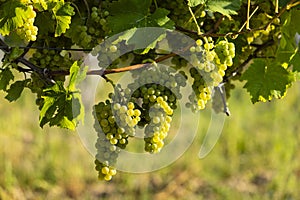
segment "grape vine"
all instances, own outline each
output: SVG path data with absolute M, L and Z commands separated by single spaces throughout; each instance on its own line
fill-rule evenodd
M 212 106 L 215 112 L 223 112 L 229 116 L 229 108 L 226 102 L 237 81 L 243 81 L 253 103 L 269 101 L 284 97 L 289 87 L 296 81 L 300 71 L 299 35 L 300 29 L 295 19 L 300 18 L 300 1 L 296 0 L 285 1 L 239 0 L 228 1 L 208 0 L 165 0 L 103 0 L 72 0 L 0 0 L 0 48 L 4 54 L 0 71 L 0 89 L 6 93 L 5 99 L 15 101 L 22 95 L 22 91 L 26 88 L 36 95 L 36 103 L 40 110 L 39 121 L 40 126 L 56 126 L 74 130 L 84 118 L 84 111 L 79 84 L 88 76 L 93 75 L 100 76 L 113 86 L 114 91 L 108 95 L 106 101 L 99 102 L 93 107 L 94 127 L 97 133 L 95 164 L 99 179 L 109 181 L 116 173 L 116 166 L 119 152 L 127 147 L 137 128 L 144 129 L 144 151 L 152 154 L 159 153 L 163 148 L 172 124 L 174 112 L 178 107 L 178 101 L 182 99 L 182 88 L 191 87 L 192 91 L 185 106 L 193 112 L 197 112 L 206 108 L 209 101 L 213 101 Z M 131 72 L 131 81 L 124 86 L 117 84 L 109 78 L 110 74 Z M 97 57 L 99 69 L 84 67 L 84 59 L 89 54 Z M 156 32 L 142 30 L 152 27 L 159 28 Z M 184 34 L 186 38 L 179 37 L 176 32 Z M 115 39 L 105 43 L 110 37 Z

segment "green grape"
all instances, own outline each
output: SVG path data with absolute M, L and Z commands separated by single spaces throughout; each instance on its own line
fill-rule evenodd
M 197 47 L 202 50 L 195 51 L 191 51 L 190 59 L 193 66 L 190 70 L 190 74 L 194 81 L 192 86 L 194 93 L 189 96 L 190 103 L 186 104 L 187 107 L 191 108 L 194 113 L 205 108 L 205 106 L 211 98 L 212 90 L 211 88 L 217 86 L 222 82 L 225 75 L 225 71 L 228 67 L 233 65 L 233 60 L 232 60 L 235 56 L 235 47 L 233 43 L 230 43 L 226 40 L 220 40 L 216 45 L 211 38 L 204 38 L 205 43 L 201 40 L 197 40 L 195 45 L 193 49 Z
M 98 134 L 98 139 L 96 145 L 97 150 L 96 161 L 96 168 L 99 173 L 99 179 L 109 181 L 116 173 L 114 166 L 117 161 L 118 153 L 120 150 L 125 148 L 128 142 L 128 137 L 134 135 L 134 129 L 140 120 L 141 112 L 137 109 L 135 109 L 134 103 L 130 102 L 126 104 L 114 103 L 112 104 L 110 100 L 105 101 L 107 102 L 101 102 L 94 106 L 95 125 L 94 126 Z M 110 94 L 112 100 L 115 100 L 114 95 Z M 117 90 L 114 92 L 118 94 Z
M 168 133 L 172 119 L 173 112 L 177 107 L 176 103 L 178 99 L 182 98 L 179 88 L 186 85 L 186 80 L 184 72 L 175 71 L 171 68 L 159 67 L 154 66 L 146 70 L 140 71 L 139 70 L 132 72 L 132 76 L 136 77 L 133 83 L 128 84 L 128 88 L 133 92 L 130 98 L 132 102 L 139 104 L 141 108 L 134 112 L 139 112 L 140 118 L 138 125 L 145 128 L 145 134 L 144 138 L 145 144 L 145 151 L 152 153 L 157 153 L 164 147 L 164 140 Z M 173 61 L 174 64 L 181 63 L 181 59 L 175 58 Z M 139 73 L 139 76 L 135 75 Z
M 35 51 L 29 59 L 29 61 L 40 67 L 49 69 L 50 70 L 56 70 L 60 69 L 61 70 L 66 69 L 64 70 L 69 70 L 74 61 L 70 56 L 69 54 L 63 55 L 65 56 L 60 55 L 61 51 L 53 50 L 50 51 L 46 49 L 41 50 L 39 49 Z
M 111 1 L 102 1 L 101 6 L 101 7 L 97 6 L 93 6 L 91 9 L 90 16 L 85 16 L 85 18 L 89 20 L 81 20 L 82 16 L 76 15 L 75 18 L 80 19 L 82 23 L 81 24 L 75 23 L 78 25 L 73 25 L 73 22 L 71 25 L 70 29 L 68 29 L 65 35 L 66 37 L 71 38 L 72 41 L 79 46 L 85 48 L 92 48 L 101 43 L 103 38 L 105 38 L 108 34 L 108 29 L 106 26 L 106 18 L 108 17 L 109 13 L 106 9 L 108 8 Z
M 154 105 L 151 109 L 149 113 L 151 120 L 145 129 L 145 135 L 144 139 L 145 143 L 145 151 L 149 152 L 150 153 L 155 153 L 160 152 L 164 145 L 164 140 L 167 136 L 170 128 L 170 124 L 172 120 L 173 110 L 163 98 L 164 97 L 158 97 L 156 102 Z
M 17 28 L 16 32 L 20 37 L 26 41 L 36 41 L 38 32 L 38 27 L 34 26 L 35 16 L 36 18 L 36 13 L 32 5 L 28 5 L 27 8 L 26 13 L 27 21 L 25 21 L 24 25 L 20 27 Z

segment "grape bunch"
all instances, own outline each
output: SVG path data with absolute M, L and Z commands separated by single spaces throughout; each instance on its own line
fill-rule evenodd
M 107 10 L 108 4 L 109 6 L 109 1 L 102 1 L 101 4 L 101 8 L 95 6 L 91 8 L 91 13 L 87 13 L 91 15 L 87 16 L 83 21 L 80 17 L 81 16 L 76 17 L 76 20 L 78 20 L 78 25 L 72 26 L 73 22 L 70 28 L 66 33 L 66 37 L 67 37 L 71 38 L 73 42 L 77 44 L 78 46 L 86 48 L 92 48 L 96 46 L 98 44 L 102 42 L 103 38 L 105 38 L 105 36 L 109 34 L 109 30 L 106 25 L 107 24 L 106 19 L 109 15 L 109 13 Z
M 32 54 L 32 55 L 29 60 L 31 62 L 35 65 L 40 67 L 41 68 L 46 68 L 50 70 L 69 70 L 70 66 L 72 65 L 74 61 L 71 57 L 71 55 L 67 53 L 65 55 L 63 51 L 58 50 L 38 49 Z
M 171 124 L 173 112 L 177 107 L 176 103 L 178 99 L 182 98 L 180 91 L 180 87 L 186 86 L 185 77 L 171 68 L 154 66 L 141 72 L 133 72 L 133 77 L 136 77 L 134 82 L 128 85 L 128 89 L 132 91 L 131 100 L 140 106 L 141 114 L 141 121 L 137 124 L 141 127 L 145 127 L 145 133 L 144 137 L 145 145 L 145 151 L 151 153 L 156 153 L 160 151 L 164 145 L 164 141 L 169 131 Z
M 220 40 L 215 46 L 212 38 L 208 37 L 209 38 L 204 38 L 204 42 L 199 39 L 196 41 L 196 45 L 191 47 L 189 52 L 191 52 L 190 59 L 192 66 L 190 70 L 190 74 L 194 81 L 192 86 L 194 93 L 189 96 L 190 102 L 185 105 L 190 108 L 194 113 L 205 108 L 205 106 L 210 99 L 211 99 L 213 87 L 218 86 L 223 80 L 224 74 L 225 76 L 225 71 L 228 67 L 233 65 L 233 60 L 232 60 L 235 56 L 235 48 L 234 44 L 229 42 L 226 40 Z
M 171 125 L 170 125 L 172 120 L 173 110 L 168 104 L 162 97 L 157 97 L 156 102 L 153 107 L 149 110 L 149 116 L 151 119 L 150 123 L 145 127 L 145 135 L 144 139 L 145 143 L 145 151 L 151 153 L 155 153 L 160 152 L 160 151 L 164 145 L 164 141 L 163 141 L 167 136 Z
M 17 35 L 18 35 L 23 39 L 26 41 L 34 41 L 37 39 L 38 27 L 34 26 L 35 16 L 36 18 L 36 13 L 32 5 L 28 5 L 30 6 L 27 6 L 26 14 L 27 20 L 23 25 L 24 26 L 19 27 L 16 31 Z
M 126 105 L 122 105 L 118 103 L 112 104 L 110 100 L 105 101 L 107 102 L 101 102 L 94 106 L 94 110 L 95 122 L 94 126 L 96 131 L 97 131 L 98 137 L 96 145 L 97 151 L 96 159 L 95 163 L 96 165 L 96 169 L 99 173 L 99 179 L 103 180 L 111 180 L 112 176 L 116 174 L 116 171 L 114 167 L 117 161 L 118 154 L 120 151 L 120 149 L 124 149 L 128 143 L 128 138 L 134 135 L 134 129 L 138 122 L 139 122 L 141 113 L 138 109 L 135 109 L 134 105 L 131 101 Z

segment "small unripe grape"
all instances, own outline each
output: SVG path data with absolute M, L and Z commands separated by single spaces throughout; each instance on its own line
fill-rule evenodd
M 118 49 L 116 45 L 111 45 L 113 46 L 110 46 L 109 50 L 110 48 L 110 52 L 114 53 L 117 52 Z

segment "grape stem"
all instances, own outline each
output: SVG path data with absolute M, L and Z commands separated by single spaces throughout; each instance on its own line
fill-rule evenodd
M 189 11 L 195 24 L 196 24 L 197 30 L 197 34 L 200 35 L 201 33 L 200 27 L 194 14 L 190 6 L 188 6 Z
M 249 0 L 248 0 L 247 5 L 247 14 L 246 29 L 249 30 L 250 30 L 250 5 L 251 1 Z

